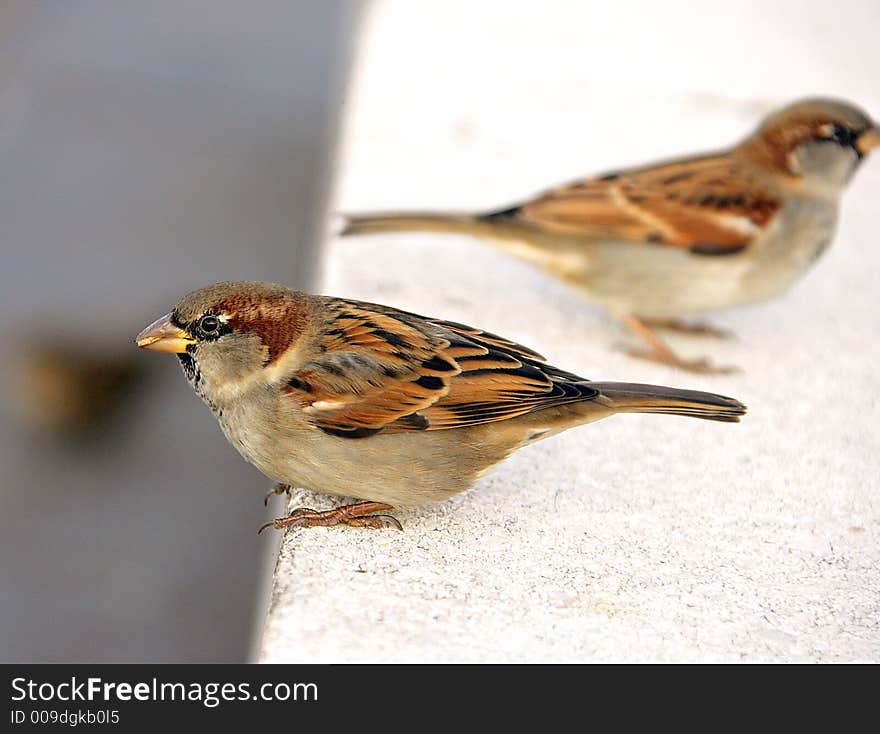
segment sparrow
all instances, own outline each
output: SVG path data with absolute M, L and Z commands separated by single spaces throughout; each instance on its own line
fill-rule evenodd
M 601 306 L 645 345 L 628 351 L 635 356 L 698 372 L 729 371 L 711 365 L 706 359 L 688 360 L 677 355 L 655 332 L 656 328 L 718 336 L 727 335 L 706 325 L 687 324 L 680 319 L 718 309 L 762 301 L 780 295 L 802 276 L 828 246 L 834 236 L 842 192 L 864 157 L 880 143 L 880 130 L 864 111 L 843 101 L 808 98 L 773 113 L 750 136 L 727 150 L 599 175 L 554 188 L 522 203 L 485 213 L 376 214 L 347 216 L 342 235 L 410 230 L 464 233 L 485 237 L 503 251 L 524 260 L 569 284 L 587 299 Z
M 590 381 L 547 364 L 537 352 L 481 329 L 369 303 L 309 294 L 266 282 L 223 282 L 194 291 L 136 337 L 138 347 L 176 354 L 188 380 L 217 418 L 223 432 L 240 454 L 274 482 L 279 495 L 294 486 L 364 501 L 325 511 L 301 508 L 262 527 L 346 525 L 360 527 L 402 527 L 388 510 L 443 500 L 470 487 L 481 474 L 519 448 L 572 427 L 620 413 L 660 413 L 736 423 L 746 410 L 739 401 L 721 395 L 652 385 Z

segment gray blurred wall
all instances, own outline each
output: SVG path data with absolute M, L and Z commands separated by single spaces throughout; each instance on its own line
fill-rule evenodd
M 359 6 L 356 0 L 310 2 L 94 1 L 72 3 L 5 2 L 0 8 L 0 363 L 2 371 L 0 429 L 0 661 L 210 661 L 246 659 L 260 609 L 261 579 L 276 544 L 255 532 L 265 515 L 261 499 L 268 482 L 227 444 L 213 418 L 185 383 L 174 358 L 134 351 L 132 337 L 189 289 L 220 279 L 272 279 L 307 288 L 312 283 L 332 165 L 332 152 Z M 44 410 L 30 383 L 32 355 L 62 342 L 80 356 L 118 361 L 134 371 L 118 394 L 116 415 L 88 430 L 55 435 L 22 416 Z

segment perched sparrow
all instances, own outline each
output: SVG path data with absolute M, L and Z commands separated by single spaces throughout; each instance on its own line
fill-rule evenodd
M 185 296 L 171 311 L 137 336 L 138 346 L 177 354 L 189 381 L 215 414 L 225 435 L 244 457 L 277 483 L 279 493 L 293 486 L 367 501 L 323 512 L 303 508 L 264 527 L 349 524 L 364 527 L 401 526 L 386 510 L 442 500 L 469 487 L 479 475 L 516 449 L 566 429 L 620 413 L 661 413 L 735 422 L 746 410 L 737 400 L 714 394 L 640 384 L 592 382 L 551 366 L 532 350 L 478 329 L 373 304 L 309 295 L 270 283 L 236 282 L 212 285 Z
M 460 232 L 489 237 L 500 249 L 528 261 L 573 286 L 587 298 L 601 305 L 646 344 L 648 350 L 631 350 L 637 356 L 696 371 L 715 371 L 706 360 L 681 360 L 651 329 L 658 328 L 722 335 L 708 327 L 682 324 L 677 319 L 711 310 L 764 300 L 783 292 L 797 280 L 827 247 L 834 235 L 841 192 L 865 155 L 880 144 L 880 130 L 863 111 L 843 102 L 817 99 L 798 102 L 773 114 L 748 138 L 726 151 L 602 175 L 556 188 L 515 206 L 482 214 L 397 214 L 350 216 L 343 234 L 410 230 Z

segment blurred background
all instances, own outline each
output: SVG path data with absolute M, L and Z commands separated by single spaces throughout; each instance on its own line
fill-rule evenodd
M 261 497 L 269 482 L 237 456 L 181 375 L 175 361 L 136 351 L 132 337 L 189 290 L 219 279 L 274 278 L 305 289 L 313 284 L 338 120 L 360 5 L 352 0 L 223 2 L 192 0 L 150 3 L 110 0 L 55 3 L 8 0 L 0 5 L 0 305 L 2 309 L 0 451 L 0 661 L 233 661 L 247 658 L 261 611 L 266 564 L 274 561 L 275 537 L 255 534 L 265 515 Z

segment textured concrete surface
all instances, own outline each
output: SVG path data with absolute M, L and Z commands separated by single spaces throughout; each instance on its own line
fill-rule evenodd
M 536 347 L 560 366 L 597 379 L 638 380 L 709 389 L 740 397 L 752 411 L 740 426 L 660 416 L 623 416 L 568 432 L 519 452 L 467 492 L 442 505 L 397 513 L 405 532 L 369 532 L 346 528 L 298 530 L 285 536 L 261 656 L 266 661 L 395 661 L 880 660 L 880 550 L 878 349 L 876 210 L 880 159 L 861 170 L 848 194 L 835 246 L 795 289 L 775 303 L 718 314 L 712 321 L 739 335 L 730 343 L 683 337 L 673 342 L 684 352 L 742 366 L 742 374 L 702 378 L 631 360 L 614 348 L 623 337 L 614 326 L 556 283 L 468 238 L 396 235 L 332 242 L 326 266 L 325 292 L 374 300 L 479 325 Z M 338 207 L 351 210 L 405 206 L 489 207 L 581 174 L 723 144 L 744 135 L 768 108 L 807 93 L 850 97 L 880 116 L 875 73 L 880 57 L 873 35 L 880 22 L 880 7 L 867 1 L 851 13 L 829 14 L 822 3 L 635 4 L 616 10 L 590 3 L 514 5 L 499 15 L 493 3 L 434 5 L 394 2 L 374 5 L 351 97 Z M 335 501 L 302 493 L 292 503 L 326 507 Z

